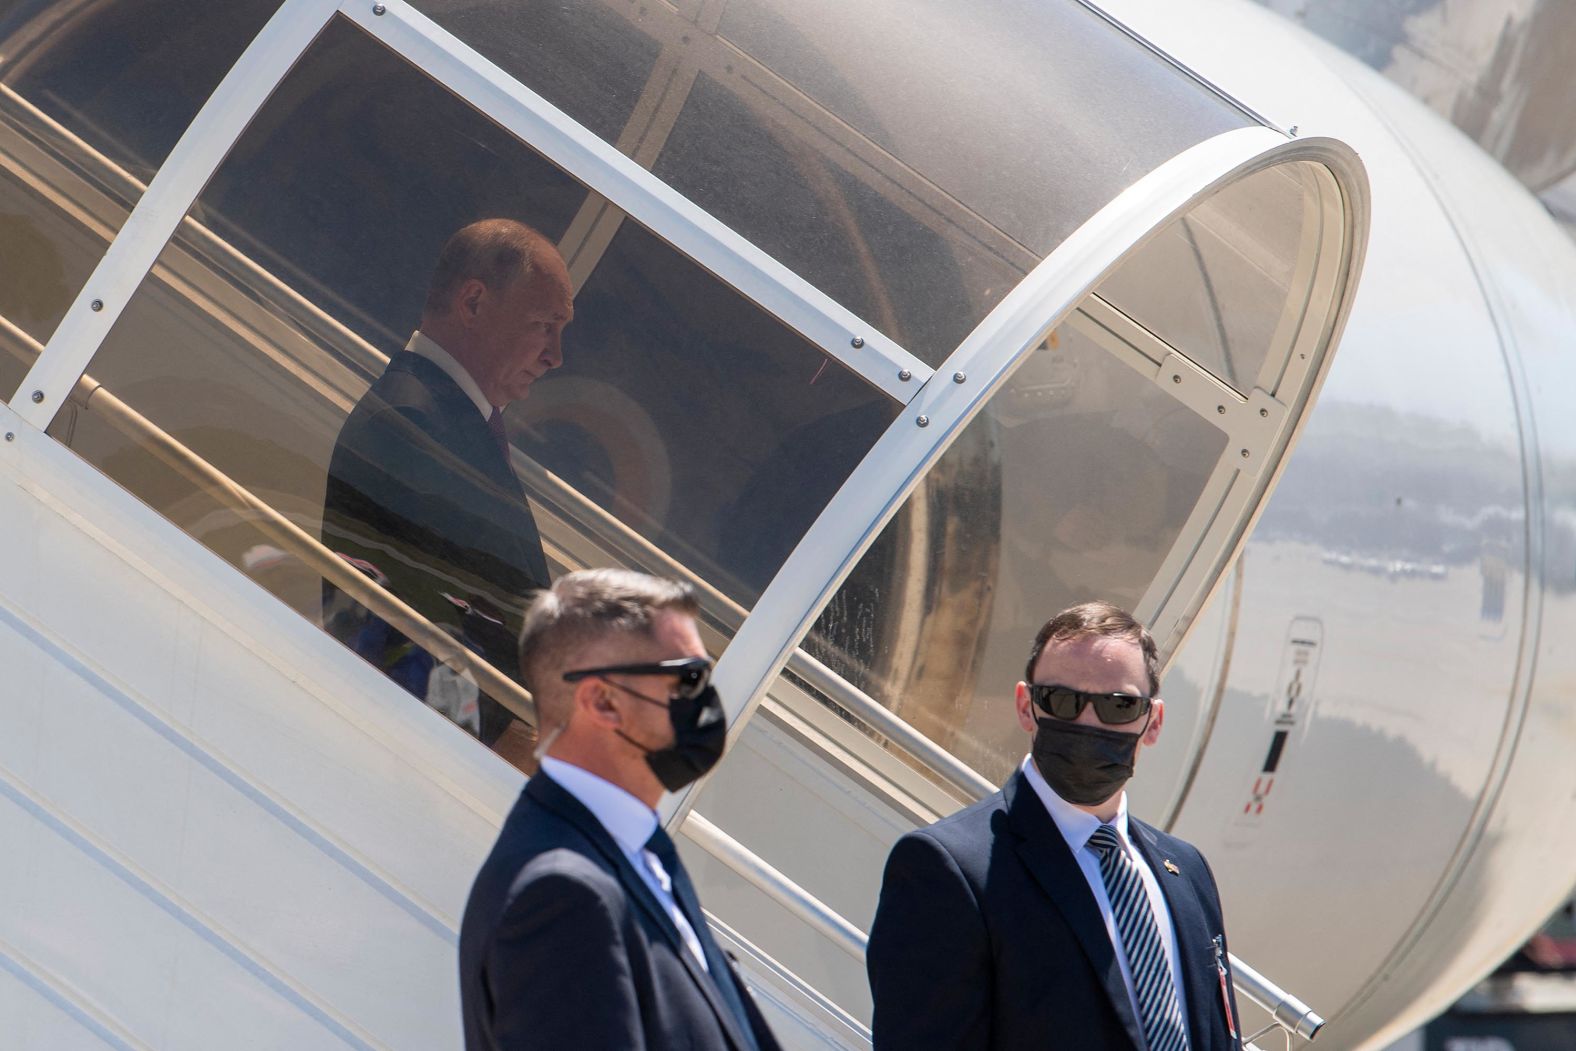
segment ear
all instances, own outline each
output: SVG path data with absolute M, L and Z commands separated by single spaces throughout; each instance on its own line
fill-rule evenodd
M 1020 727 L 1026 732 L 1032 734 L 1037 730 L 1037 724 L 1027 684 L 1023 681 L 1019 681 L 1016 685 L 1015 692 L 1015 706 Z
M 576 682 L 573 698 L 573 707 L 578 717 L 592 724 L 613 728 L 621 726 L 621 715 L 612 700 L 612 690 L 601 680 L 589 677 Z
M 1148 726 L 1143 734 L 1142 743 L 1145 747 L 1153 746 L 1157 741 L 1161 731 L 1164 720 L 1164 703 L 1161 698 L 1155 697 L 1152 702 L 1151 714 Z
M 454 293 L 453 303 L 456 314 L 466 323 L 473 321 L 479 313 L 488 290 L 484 282 L 477 278 L 471 278 L 463 282 Z

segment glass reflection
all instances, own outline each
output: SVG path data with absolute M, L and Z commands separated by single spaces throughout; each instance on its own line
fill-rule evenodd
M 68 215 L 51 197 L 50 191 L 31 188 L 7 167 L 15 160 L 0 153 L 0 275 L 0 400 L 9 400 L 105 250 L 105 242 Z
M 160 165 L 198 110 L 279 4 L 279 0 L 162 0 L 157 4 L 92 0 L 20 0 L 0 9 L 0 112 L 6 120 L 58 126 L 86 144 L 88 170 L 97 176 L 99 166 L 114 169 L 109 184 L 130 196 L 122 202 L 129 206 Z M 49 134 L 50 145 L 75 155 L 82 150 L 77 144 Z
M 937 366 L 1034 264 L 1034 257 L 955 205 L 944 207 L 916 192 L 917 185 L 881 177 L 859 158 L 793 123 L 781 103 L 766 97 L 740 76 L 719 80 L 703 74 L 696 81 L 653 172 L 929 364 Z
M 1260 385 L 1273 391 L 1279 376 L 1260 376 L 1265 360 L 1281 363 L 1290 349 L 1303 304 L 1289 295 L 1293 289 L 1304 291 L 1297 275 L 1311 272 L 1319 235 L 1315 165 L 1306 162 L 1275 167 L 1234 183 L 1158 232 L 1100 286 L 1101 296 L 1243 394 Z
M 1031 640 L 1045 620 L 1070 604 L 1098 598 L 1136 608 L 1179 536 L 1225 447 L 1226 435 L 1071 327 L 1063 327 L 1026 361 L 960 437 L 855 569 L 807 638 L 805 649 L 985 776 L 1000 783 L 1023 754 L 1024 744 L 1012 711 L 1012 685 L 1021 678 Z
M 507 750 L 479 686 L 451 658 L 463 646 L 509 674 L 524 593 L 564 569 L 612 562 L 653 569 L 671 557 L 738 604 L 749 605 L 898 407 L 650 233 L 627 219 L 601 247 L 573 241 L 576 216 L 601 200 L 349 24 L 333 22 L 250 125 L 124 312 L 88 369 L 100 392 L 61 411 L 50 428 L 55 436 L 458 724 Z M 450 234 L 483 215 L 531 225 L 545 237 L 530 267 L 471 283 L 468 270 L 446 294 L 438 252 Z M 336 553 L 422 615 L 421 635 L 362 609 L 310 567 Z M 471 334 L 524 368 L 490 376 L 462 333 L 441 317 L 499 321 Z M 575 315 L 561 348 L 536 341 L 533 309 L 552 298 L 557 329 Z M 304 548 L 272 519 L 280 515 L 308 536 Z M 535 296 L 528 286 L 551 273 L 554 296 Z M 559 254 L 572 258 L 581 287 L 572 291 Z M 415 395 L 399 376 L 426 370 Z
M 577 298 L 574 345 L 588 350 L 568 355 L 564 367 L 545 382 L 521 412 L 521 448 L 544 466 L 744 606 L 750 605 L 870 445 L 895 418 L 898 407 L 831 360 L 809 350 L 803 340 L 633 223 L 626 222 Z
M 717 33 L 885 152 L 1039 257 L 1046 255 L 1082 222 L 1140 175 L 1203 139 L 1253 122 L 1079 2 L 1029 2 L 965 5 L 943 0 L 730 0 Z
M 659 0 L 652 11 L 644 4 L 623 10 L 610 3 L 555 0 L 509 0 L 503 4 L 472 0 L 415 0 L 413 6 L 608 143 L 618 144 L 655 70 L 662 45 L 647 31 L 652 22 L 673 16 Z

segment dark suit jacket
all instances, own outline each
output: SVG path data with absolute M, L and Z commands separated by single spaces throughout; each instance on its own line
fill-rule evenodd
M 438 365 L 412 352 L 398 353 L 345 420 L 331 457 L 325 497 L 323 540 L 333 550 L 367 560 L 387 575 L 390 590 L 433 622 L 450 626 L 505 674 L 517 675 L 514 640 L 533 591 L 550 584 L 538 529 L 518 481 L 474 403 Z M 500 705 L 483 698 L 482 739 L 491 742 L 507 726 L 509 715 Z M 470 617 L 447 595 L 476 607 Z
M 667 1051 L 739 1051 L 748 1046 L 708 974 L 685 947 L 676 928 L 604 827 L 576 798 L 543 773 L 528 781 L 473 885 L 462 925 L 459 947 L 461 998 L 467 1051 Z M 778 1045 L 741 980 L 738 984 L 759 1051 L 777 1051 Z
M 1144 1050 L 1146 1046 L 1095 898 L 1051 816 L 1019 771 L 999 793 L 936 824 L 902 837 L 889 857 L 867 954 L 874 1001 L 875 1049 L 1067 1049 L 1071 1051 Z M 1229 1037 L 1213 939 L 1223 931 L 1218 893 L 1209 867 L 1194 847 L 1129 817 L 1130 835 L 1160 883 L 1175 927 L 1192 1051 L 1237 1051 L 1239 1041 Z M 1167 859 L 1179 870 L 1175 875 L 1163 866 Z

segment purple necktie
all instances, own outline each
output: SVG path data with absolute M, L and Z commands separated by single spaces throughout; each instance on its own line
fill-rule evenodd
M 488 417 L 487 426 L 507 463 L 511 457 L 509 437 L 505 426 L 501 409 L 495 406 Z

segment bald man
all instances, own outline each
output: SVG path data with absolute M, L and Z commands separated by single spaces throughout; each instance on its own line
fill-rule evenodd
M 323 526 L 324 544 L 358 565 L 432 622 L 443 626 L 507 675 L 517 676 L 514 639 L 533 593 L 551 583 L 538 529 L 511 462 L 501 410 L 526 396 L 536 380 L 562 363 L 561 335 L 573 316 L 572 287 L 564 262 L 552 242 L 532 228 L 509 219 L 487 219 L 454 233 L 440 253 L 417 331 L 348 415 L 334 448 L 328 473 Z M 522 766 L 530 744 L 507 710 L 377 619 L 325 586 L 325 626 L 413 693 Z

